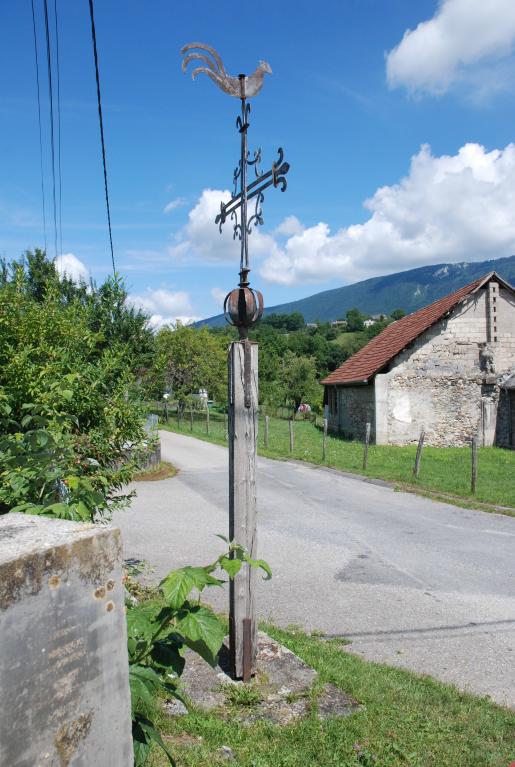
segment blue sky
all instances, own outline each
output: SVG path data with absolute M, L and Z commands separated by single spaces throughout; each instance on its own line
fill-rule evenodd
M 98 0 L 95 5 L 116 265 L 135 301 L 155 316 L 155 325 L 179 316 L 204 317 L 220 311 L 220 298 L 237 282 L 238 254 L 228 232 L 221 238 L 213 221 L 222 192 L 229 189 L 240 146 L 234 123 L 240 105 L 201 75 L 195 82 L 181 72 L 179 49 L 189 41 L 204 41 L 219 50 L 228 73 L 252 72 L 261 58 L 269 62 L 274 72 L 252 105 L 249 147 L 262 146 L 264 168 L 269 167 L 280 145 L 291 165 L 287 191 L 268 190 L 263 208 L 265 225 L 250 237 L 251 279 L 270 306 L 371 276 L 431 263 L 501 257 L 515 252 L 515 123 L 515 4 L 510 0 L 446 0 L 442 3 L 426 0 L 338 0 L 244 3 L 192 1 L 184 3 Z M 82 270 L 101 282 L 110 270 L 94 75 L 87 0 L 58 0 L 61 82 L 62 240 L 61 264 L 70 271 Z M 30 0 L 0 4 L 0 168 L 0 254 L 12 259 L 28 248 L 43 245 L 35 71 Z M 35 0 L 43 97 L 43 134 L 48 249 L 54 256 L 43 0 Z

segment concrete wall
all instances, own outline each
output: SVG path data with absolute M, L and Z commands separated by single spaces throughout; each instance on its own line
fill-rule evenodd
M 133 764 L 124 601 L 121 564 L 121 544 L 118 530 L 18 514 L 0 515 L 0 687 L 2 694 L 2 714 L 0 718 L 0 765 L 7 767 L 129 767 Z
M 510 293 L 491 283 L 489 287 L 468 298 L 449 317 L 438 322 L 392 361 L 389 372 L 376 376 L 376 442 L 381 443 L 405 444 L 417 442 L 422 426 L 426 432 L 426 443 L 436 445 L 467 445 L 472 436 L 479 436 L 487 444 L 508 444 L 506 420 L 503 409 L 498 409 L 499 393 L 498 381 L 515 367 L 515 300 Z M 481 356 L 481 352 L 487 340 L 492 350 L 495 374 L 487 374 Z

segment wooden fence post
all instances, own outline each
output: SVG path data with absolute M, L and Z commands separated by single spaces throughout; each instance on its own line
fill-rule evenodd
M 209 436 L 210 430 L 210 421 L 209 406 L 210 405 L 206 404 L 206 432 Z
M 290 452 L 294 452 L 294 432 L 293 421 L 291 418 L 289 421 L 289 434 L 290 448 Z
M 258 420 L 258 345 L 247 340 L 230 343 L 228 361 L 229 445 L 229 538 L 246 548 L 251 558 L 255 558 L 257 553 L 256 496 L 256 459 Z M 255 602 L 256 571 L 244 562 L 239 572 L 230 582 L 229 630 L 231 669 L 234 677 L 248 681 L 255 666 L 257 647 L 257 626 Z
M 325 417 L 323 420 L 323 438 L 322 455 L 322 459 L 324 462 L 326 461 L 327 445 L 328 420 Z
M 477 479 L 477 438 L 473 436 L 471 446 L 471 456 L 472 460 L 471 471 L 471 493 L 474 494 L 476 493 Z
M 368 462 L 368 452 L 370 437 L 371 425 L 368 421 L 366 424 L 365 441 L 364 445 L 363 464 L 363 469 L 366 470 Z
M 269 449 L 269 416 L 265 414 L 264 425 L 264 445 L 265 449 Z
M 193 432 L 193 409 L 194 408 L 190 407 L 190 432 Z
M 414 466 L 413 471 L 415 478 L 419 478 L 420 464 L 422 451 L 424 442 L 425 434 L 424 428 L 422 429 L 420 435 L 417 448 L 415 462 Z

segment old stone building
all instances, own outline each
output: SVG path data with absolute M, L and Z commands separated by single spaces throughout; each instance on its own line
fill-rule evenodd
M 515 447 L 515 289 L 493 272 L 420 310 L 392 323 L 323 381 L 328 409 L 329 428 L 349 437 L 363 439 L 367 422 L 371 423 L 371 435 L 377 444 L 408 444 L 418 441 L 421 429 L 425 429 L 426 443 L 441 446 L 460 446 L 469 443 L 474 435 L 486 446 Z

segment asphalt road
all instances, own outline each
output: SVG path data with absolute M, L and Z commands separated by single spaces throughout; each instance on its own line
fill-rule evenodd
M 258 553 L 272 565 L 273 580 L 258 583 L 258 614 L 281 625 L 295 624 L 352 640 L 349 650 L 367 658 L 423 672 L 477 694 L 488 695 L 501 704 L 515 707 L 515 518 L 462 509 L 348 477 L 331 470 L 293 462 L 258 459 Z M 159 578 L 171 569 L 186 564 L 205 564 L 215 558 L 224 545 L 214 534 L 227 532 L 227 449 L 170 432 L 161 432 L 163 460 L 171 461 L 180 471 L 174 479 L 136 484 L 137 496 L 129 510 L 117 512 L 114 521 L 122 530 L 126 556 L 147 561 L 156 567 L 152 577 Z M 215 608 L 227 610 L 227 594 L 216 588 L 206 595 Z

